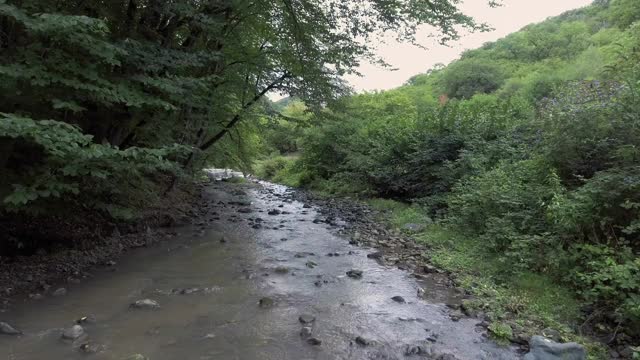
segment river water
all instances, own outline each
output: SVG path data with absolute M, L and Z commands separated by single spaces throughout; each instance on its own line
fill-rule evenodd
M 0 336 L 0 359 L 22 360 L 51 359 L 124 359 L 133 354 L 141 354 L 152 360 L 198 360 L 219 359 L 224 360 L 387 359 L 424 358 L 457 359 L 519 359 L 513 349 L 497 346 L 484 336 L 475 319 L 450 320 L 447 307 L 438 301 L 449 296 L 443 288 L 425 288 L 429 301 L 418 295 L 419 283 L 405 271 L 381 265 L 365 255 L 375 250 L 350 245 L 335 226 L 313 222 L 318 213 L 291 198 L 289 189 L 275 184 L 234 185 L 216 181 L 205 192 L 211 205 L 207 217 L 192 225 L 168 230 L 174 234 L 156 246 L 134 250 L 118 260 L 116 272 L 107 267 L 95 270 L 91 279 L 69 287 L 67 295 L 20 302 L 0 318 L 25 332 L 20 337 Z M 83 325 L 87 338 L 70 343 L 61 340 L 61 331 L 87 315 L 93 320 Z M 312 346 L 300 333 L 302 326 L 298 318 L 304 314 L 313 315 L 312 336 L 322 342 Z M 156 300 L 161 306 L 156 310 L 130 309 L 131 302 L 146 298 Z M 362 279 L 349 278 L 345 273 L 351 269 L 363 270 Z M 86 355 L 79 347 L 86 342 L 99 352 Z M 271 307 L 258 306 L 261 298 L 273 300 Z M 407 355 L 408 348 L 419 353 L 417 346 L 426 354 Z M 403 296 L 405 304 L 391 300 L 393 296 Z M 367 340 L 368 346 L 354 340 L 359 336 Z M 267 215 L 272 208 L 284 213 Z

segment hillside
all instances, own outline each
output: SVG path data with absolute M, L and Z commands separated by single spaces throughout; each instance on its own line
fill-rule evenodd
M 476 306 L 493 316 L 497 336 L 509 337 L 517 329 L 559 328 L 565 336 L 589 335 L 602 340 L 617 353 L 632 354 L 628 342 L 640 332 L 640 100 L 640 7 L 635 0 L 601 1 L 527 27 L 502 39 L 464 53 L 459 60 L 413 77 L 404 86 L 391 90 L 344 97 L 340 103 L 315 114 L 302 136 L 289 133 L 298 140 L 300 156 L 264 160 L 257 170 L 276 180 L 328 194 L 356 195 L 389 212 L 390 225 L 400 228 L 409 223 L 423 223 L 426 229 L 413 235 L 434 249 L 429 255 L 434 263 L 458 275 L 460 282 L 481 298 Z M 268 132 L 263 146 L 271 144 Z

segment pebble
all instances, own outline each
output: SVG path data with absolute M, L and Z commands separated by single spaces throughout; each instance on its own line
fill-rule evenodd
M 321 345 L 322 341 L 316 338 L 312 337 L 308 339 L 307 338 L 307 343 L 311 345 L 316 346 Z
M 312 328 L 310 327 L 303 327 L 300 332 L 300 336 L 304 338 L 310 337 L 312 334 Z
M 394 301 L 400 303 L 406 303 L 406 300 L 401 296 L 395 296 L 391 298 Z
M 63 296 L 67 294 L 67 290 L 64 288 L 57 288 L 52 294 L 52 295 L 57 297 L 59 296 Z
M 314 322 L 316 318 L 313 316 L 308 314 L 304 314 L 299 316 L 299 321 L 303 324 L 308 324 Z
M 352 270 L 347 271 L 346 274 L 348 276 L 355 279 L 361 279 L 363 275 L 363 271 L 361 270 L 352 269 Z
M 372 341 L 371 341 L 360 336 L 359 336 L 355 338 L 355 342 L 359 345 L 364 346 L 368 346 L 372 344 Z
M 160 308 L 160 304 L 156 301 L 151 299 L 141 299 L 143 300 L 138 300 L 131 304 L 130 307 L 137 309 L 156 309 Z

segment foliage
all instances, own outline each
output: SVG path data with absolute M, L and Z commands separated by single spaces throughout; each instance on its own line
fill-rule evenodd
M 0 0 L 0 127 L 1 215 L 7 211 L 40 212 L 44 215 L 58 214 L 50 208 L 65 209 L 80 216 L 83 212 L 97 209 L 105 214 L 132 216 L 138 208 L 152 205 L 159 187 L 173 189 L 177 177 L 191 176 L 204 165 L 232 166 L 248 172 L 258 154 L 274 149 L 286 152 L 297 150 L 295 140 L 305 128 L 287 120 L 307 121 L 307 109 L 316 111 L 348 91 L 341 80 L 344 74 L 354 73 L 361 61 L 382 62 L 373 55 L 372 42 L 393 32 L 401 41 L 414 42 L 418 28 L 429 25 L 442 43 L 458 38 L 461 30 L 480 31 L 488 29 L 460 11 L 456 0 L 439 0 L 432 3 L 398 0 L 367 0 L 357 6 L 340 0 L 284 0 L 270 1 L 130 0 L 108 1 Z M 280 111 L 270 111 L 265 96 L 274 92 L 303 99 Z M 268 145 L 259 135 L 270 134 Z M 148 186 L 154 179 L 161 186 Z
M 569 290 L 543 306 L 524 304 L 526 296 L 503 300 L 498 308 L 535 309 L 553 319 L 554 306 L 572 296 L 600 310 L 590 321 L 612 322 L 632 333 L 639 327 L 640 289 L 638 285 L 640 242 L 640 132 L 640 24 L 636 5 L 627 0 L 602 1 L 525 28 L 498 41 L 467 52 L 447 67 L 440 66 L 412 78 L 401 88 L 346 97 L 310 117 L 309 126 L 297 140 L 298 159 L 288 172 L 300 170 L 308 181 L 300 184 L 325 191 L 386 198 L 373 204 L 387 210 L 397 228 L 410 221 L 427 223 L 430 218 L 459 236 L 452 238 L 429 237 L 429 243 L 439 249 L 433 260 L 447 268 L 469 274 L 468 267 L 489 276 L 492 284 L 510 291 L 519 287 L 510 278 L 545 279 L 536 283 L 552 288 Z M 541 289 L 527 296 L 540 296 Z
M 33 148 L 32 153 L 38 152 L 39 158 L 35 164 L 23 161 L 17 154 L 6 159 L 8 166 L 12 171 L 9 178 L 3 180 L 13 182 L 13 191 L 4 198 L 4 206 L 9 210 L 17 211 L 26 208 L 30 211 L 44 211 L 51 203 L 50 199 L 73 199 L 106 211 L 115 217 L 133 217 L 127 206 L 127 193 L 118 185 L 124 183 L 135 184 L 136 180 L 141 181 L 151 174 L 174 172 L 178 170 L 173 160 L 190 150 L 183 147 L 175 146 L 156 149 L 131 147 L 125 150 L 120 150 L 112 146 L 92 143 L 92 136 L 82 134 L 78 128 L 68 124 L 51 120 L 37 121 L 8 114 L 0 114 L 0 139 L 11 142 L 13 147 L 18 149 Z

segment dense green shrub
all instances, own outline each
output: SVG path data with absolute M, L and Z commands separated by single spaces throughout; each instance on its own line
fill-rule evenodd
M 498 263 L 506 276 L 536 273 L 576 292 L 576 296 L 618 319 L 625 326 L 639 325 L 640 291 L 638 281 L 640 242 L 640 50 L 640 26 L 635 9 L 628 0 L 598 3 L 528 27 L 497 42 L 466 52 L 459 61 L 412 78 L 404 87 L 388 91 L 363 94 L 343 99 L 338 106 L 330 106 L 310 121 L 320 123 L 307 129 L 299 141 L 300 159 L 283 173 L 303 171 L 310 185 L 335 193 L 347 193 L 405 201 L 469 239 L 482 256 Z M 620 16 L 612 24 L 612 16 Z
M 144 188 L 145 176 L 161 173 L 171 174 L 179 171 L 176 161 L 184 157 L 190 149 L 178 145 L 157 149 L 131 147 L 125 150 L 121 150 L 109 145 L 94 144 L 91 136 L 83 134 L 78 128 L 68 124 L 51 120 L 38 121 L 10 114 L 0 114 L 0 141 L 16 149 L 32 148 L 31 155 L 38 154 L 35 158 L 24 158 L 18 151 L 10 152 L 1 167 L 12 170 L 0 181 L 4 196 L 3 207 L 8 210 L 17 211 L 42 212 L 60 205 L 62 198 L 67 202 L 76 202 L 105 211 L 115 218 L 133 218 L 132 207 L 136 204 L 129 199 L 134 187 Z

